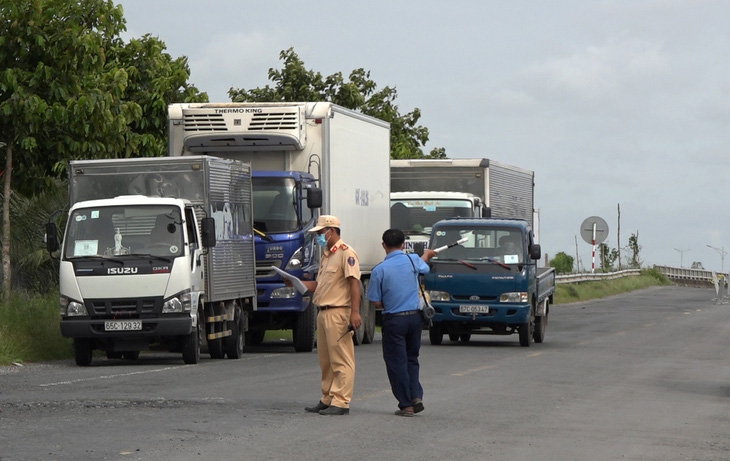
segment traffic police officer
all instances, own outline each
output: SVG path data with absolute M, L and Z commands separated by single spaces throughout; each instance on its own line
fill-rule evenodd
M 320 266 L 316 281 L 302 281 L 313 294 L 313 303 L 319 307 L 317 319 L 317 347 L 321 370 L 321 399 L 315 406 L 304 408 L 308 412 L 314 412 L 324 415 L 349 415 L 349 406 L 354 389 L 355 371 L 354 343 L 348 332 L 356 330 L 361 326 L 360 304 L 361 298 L 359 259 L 356 252 L 340 238 L 340 222 L 337 217 L 330 215 L 320 215 L 316 226 L 308 231 L 316 234 L 316 242 L 323 250 Z

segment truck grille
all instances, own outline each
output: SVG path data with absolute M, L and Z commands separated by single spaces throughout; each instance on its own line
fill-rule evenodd
M 213 131 L 227 131 L 226 125 L 222 114 L 208 113 L 184 113 L 184 131 L 191 131 L 206 132 Z
M 134 317 L 145 314 L 151 314 L 155 312 L 156 298 L 146 298 L 138 299 L 134 299 L 118 300 L 111 301 L 105 300 L 91 300 L 87 302 L 87 307 L 91 304 L 91 315 L 98 317 L 125 318 Z
M 261 131 L 268 130 L 272 131 L 287 130 L 294 130 L 298 129 L 298 116 L 297 112 L 283 112 L 279 113 L 273 112 L 271 113 L 257 113 L 253 115 L 249 128 L 252 131 Z

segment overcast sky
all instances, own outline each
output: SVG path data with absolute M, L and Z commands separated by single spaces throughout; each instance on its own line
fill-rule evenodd
M 730 139 L 730 2 L 719 0 L 481 0 L 453 2 L 372 0 L 365 2 L 319 0 L 315 2 L 241 0 L 123 0 L 128 38 L 150 33 L 165 42 L 172 57 L 188 56 L 192 82 L 214 102 L 228 101 L 229 87 L 251 89 L 268 84 L 267 69 L 283 67 L 278 54 L 292 46 L 307 68 L 328 75 L 364 67 L 379 87 L 396 87 L 402 115 L 418 107 L 422 113 L 421 124 L 429 129 L 430 139 L 424 152 L 442 146 L 451 158 L 487 158 L 535 171 L 536 205 L 541 210 L 540 238 L 544 253 L 566 252 L 579 258 L 584 268 L 591 269 L 591 246 L 582 240 L 579 226 L 589 216 L 599 216 L 609 224 L 608 246 L 616 248 L 619 204 L 621 246 L 625 246 L 631 233 L 638 233 L 644 265 L 688 266 L 699 260 L 706 269 L 720 271 L 722 250 L 730 253 L 730 190 L 728 186 Z M 724 270 L 730 269 L 730 256 L 725 254 Z

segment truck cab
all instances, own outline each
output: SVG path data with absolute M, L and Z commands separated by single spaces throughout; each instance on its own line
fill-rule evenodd
M 472 334 L 497 335 L 519 334 L 521 346 L 529 346 L 532 341 L 542 342 L 549 304 L 552 300 L 555 273 L 551 268 L 539 270 L 537 264 L 541 256 L 540 245 L 534 242 L 534 235 L 526 220 L 517 219 L 464 218 L 438 221 L 433 227 L 429 247 L 440 251 L 431 260 L 431 270 L 424 280 L 436 313 L 428 333 L 432 344 L 441 344 L 444 333 L 452 340 L 468 341 Z

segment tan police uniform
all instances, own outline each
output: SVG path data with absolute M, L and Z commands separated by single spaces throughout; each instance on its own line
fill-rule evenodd
M 322 394 L 321 403 L 347 409 L 353 394 L 355 375 L 354 343 L 350 334 L 346 334 L 350 322 L 351 306 L 351 296 L 348 277 L 360 278 L 360 268 L 357 253 L 340 239 L 334 246 L 323 252 L 317 278 L 317 286 L 313 296 L 313 303 L 320 308 L 317 320 L 317 348 L 322 374 L 321 388 Z

